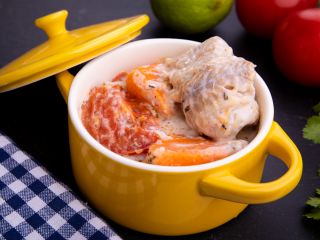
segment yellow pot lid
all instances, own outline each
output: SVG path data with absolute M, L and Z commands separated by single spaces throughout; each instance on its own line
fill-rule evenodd
M 58 73 L 80 64 L 89 60 L 133 39 L 141 33 L 141 29 L 150 21 L 148 15 L 140 15 L 97 24 L 70 31 L 66 30 L 66 21 L 68 13 L 65 9 L 37 19 L 35 25 L 45 31 L 49 39 L 45 42 L 29 51 L 7 65 L 0 69 L 0 92 L 11 90 L 31 83 Z

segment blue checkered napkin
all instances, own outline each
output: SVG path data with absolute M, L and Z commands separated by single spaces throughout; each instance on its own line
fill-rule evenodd
M 105 222 L 94 214 L 85 204 L 77 199 L 67 187 L 57 181 L 45 170 L 23 152 L 16 147 L 8 138 L 0 133 L 0 239 L 30 239 L 34 240 L 43 239 L 74 239 L 78 240 L 85 239 L 92 239 L 97 240 L 101 239 L 120 240 L 119 236 L 115 234 Z

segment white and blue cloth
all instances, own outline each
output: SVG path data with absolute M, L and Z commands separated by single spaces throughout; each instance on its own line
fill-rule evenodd
M 109 226 L 81 201 L 63 184 L 58 181 L 47 172 L 44 168 L 13 144 L 11 140 L 0 132 L 0 239 L 30 239 L 34 240 L 47 239 L 52 239 L 56 240 L 65 239 L 91 239 L 98 240 L 102 239 L 117 240 L 121 239 Z

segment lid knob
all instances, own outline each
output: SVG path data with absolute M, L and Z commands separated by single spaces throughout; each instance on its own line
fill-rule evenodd
M 49 39 L 59 35 L 67 32 L 66 27 L 66 19 L 68 15 L 68 13 L 65 9 L 60 11 L 56 12 L 42 17 L 35 20 L 35 25 L 39 28 L 45 31 Z

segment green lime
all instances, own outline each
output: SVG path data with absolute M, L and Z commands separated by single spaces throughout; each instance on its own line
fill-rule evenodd
M 233 0 L 151 0 L 151 6 L 154 13 L 159 20 L 166 26 L 170 28 L 175 31 L 187 34 L 191 34 L 202 33 L 214 27 L 226 17 L 230 11 L 233 4 Z

